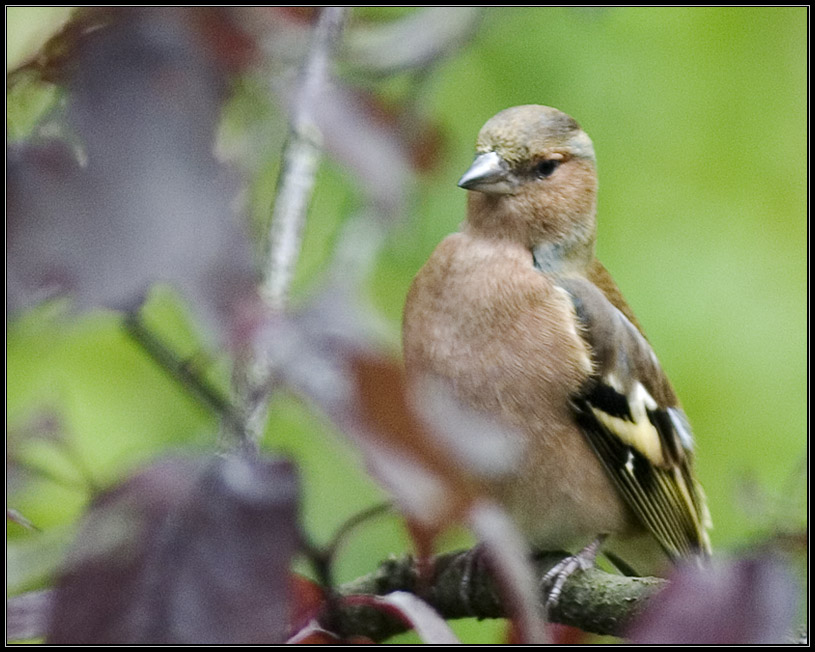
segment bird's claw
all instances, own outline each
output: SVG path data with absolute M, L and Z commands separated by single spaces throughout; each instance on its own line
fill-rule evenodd
M 568 579 L 577 571 L 588 570 L 594 567 L 597 554 L 606 536 L 600 536 L 576 554 L 565 558 L 553 566 L 542 578 L 540 584 L 541 590 L 546 593 L 545 605 L 548 612 L 558 601 L 561 595 L 563 587 Z

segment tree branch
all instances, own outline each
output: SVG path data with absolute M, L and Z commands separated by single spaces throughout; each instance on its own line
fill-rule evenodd
M 494 582 L 483 564 L 473 564 L 472 553 L 466 551 L 439 555 L 431 561 L 432 577 L 422 581 L 414 558 L 408 556 L 388 559 L 371 573 L 338 587 L 338 593 L 342 596 L 365 594 L 383 595 L 397 590 L 417 593 L 446 619 L 469 617 L 486 618 L 499 618 L 507 616 Z M 642 610 L 647 601 L 667 585 L 666 580 L 650 577 L 638 578 L 613 575 L 595 568 L 574 575 L 565 583 L 560 600 L 550 609 L 549 620 L 599 634 L 621 636 L 625 623 Z M 332 622 L 341 624 L 343 636 L 361 635 L 379 641 L 408 629 L 402 622 L 372 607 L 339 602 Z M 535 560 L 535 566 L 539 577 L 564 557 L 565 553 L 550 553 Z M 541 595 L 541 608 L 546 599 Z
M 281 170 L 278 180 L 268 238 L 263 244 L 262 279 L 259 290 L 266 306 L 274 312 L 281 312 L 285 309 L 301 246 L 303 229 L 322 152 L 322 135 L 315 121 L 315 107 L 328 81 L 331 58 L 337 46 L 347 12 L 344 7 L 326 7 L 321 12 L 314 30 L 310 49 L 300 75 L 291 113 L 289 136 L 282 155 Z M 272 390 L 271 371 L 263 354 L 256 350 L 251 350 L 238 360 L 233 378 L 234 393 L 243 415 L 243 427 L 236 431 L 226 423 L 224 429 L 238 446 L 256 448 L 265 427 L 268 399 Z

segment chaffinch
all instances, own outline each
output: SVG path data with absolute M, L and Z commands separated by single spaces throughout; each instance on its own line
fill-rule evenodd
M 607 534 L 630 538 L 649 533 L 670 559 L 709 555 L 709 518 L 704 496 L 692 472 L 693 442 L 689 423 L 669 382 L 639 324 L 607 270 L 595 257 L 597 176 L 593 143 L 573 118 L 551 107 L 528 105 L 506 109 L 489 120 L 478 134 L 475 161 L 457 184 L 469 191 L 467 218 L 460 231 L 444 239 L 414 279 L 404 309 L 403 342 L 406 368 L 411 380 L 431 376 L 448 383 L 457 397 L 473 408 L 502 418 L 526 440 L 523 462 L 512 476 L 484 482 L 484 491 L 505 506 L 534 546 L 541 549 L 575 548 L 590 541 L 584 552 L 556 569 L 555 590 L 574 569 L 588 565 Z

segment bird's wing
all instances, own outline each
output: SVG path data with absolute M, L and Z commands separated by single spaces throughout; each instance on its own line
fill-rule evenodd
M 573 401 L 577 420 L 592 446 L 627 503 L 672 559 L 710 553 L 707 531 L 710 524 L 704 496 L 692 473 L 693 441 L 689 423 L 677 400 L 676 396 L 650 345 L 636 326 L 592 283 L 582 278 L 557 279 L 557 285 L 567 292 L 573 304 L 582 336 L 590 348 L 595 372 Z

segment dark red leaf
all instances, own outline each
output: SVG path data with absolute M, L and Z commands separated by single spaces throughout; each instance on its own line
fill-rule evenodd
M 124 23 L 139 19 L 137 14 L 145 12 L 143 8 L 133 7 L 92 7 L 78 9 L 61 29 L 52 36 L 33 60 L 23 64 L 26 68 L 35 70 L 43 80 L 62 85 L 70 78 L 76 69 L 78 52 L 91 34 L 117 23 Z M 248 65 L 255 57 L 255 45 L 240 26 L 240 16 L 234 10 L 221 7 L 198 7 L 193 9 L 176 7 L 172 12 L 165 8 L 163 14 L 167 20 L 181 20 L 187 22 L 192 31 L 198 32 L 197 37 L 212 61 L 227 71 L 239 71 Z
M 211 460 L 163 460 L 98 498 L 94 503 L 57 583 L 53 615 L 47 641 L 59 644 L 239 644 L 283 642 L 288 626 L 290 583 L 289 563 L 297 544 L 297 484 L 293 468 L 285 461 L 230 456 Z
M 397 363 L 378 354 L 361 318 L 342 289 L 333 286 L 319 300 L 293 318 L 279 315 L 266 323 L 261 344 L 266 349 L 279 378 L 321 408 L 334 422 L 363 452 L 374 476 L 393 493 L 404 510 L 427 527 L 444 527 L 467 500 L 469 487 L 457 465 L 443 463 L 444 455 L 405 401 L 403 379 Z
M 239 13 L 225 7 L 198 7 L 192 14 L 196 21 L 200 39 L 209 50 L 209 54 L 226 70 L 232 72 L 240 72 L 259 58 L 259 52 L 255 40 L 249 36 L 245 30 Z
M 547 625 L 547 631 L 549 635 L 549 642 L 553 645 L 585 645 L 590 641 L 591 635 L 575 627 L 560 624 L 560 623 L 549 622 Z M 514 621 L 510 620 L 508 624 L 505 643 L 509 645 L 521 645 L 525 643 L 523 633 Z
M 416 389 L 409 387 L 401 363 L 385 354 L 374 344 L 370 331 L 371 318 L 356 304 L 347 288 L 333 283 L 326 292 L 304 310 L 292 317 L 278 315 L 266 323 L 260 346 L 265 348 L 278 378 L 321 408 L 364 454 L 371 472 L 395 497 L 401 509 L 427 537 L 457 521 L 461 522 L 468 506 L 479 493 L 479 478 L 493 480 L 512 470 L 521 450 L 507 443 L 519 440 L 494 421 L 474 412 L 454 399 L 444 387 L 430 386 Z
M 293 21 L 309 25 L 313 24 L 317 20 L 318 14 L 318 10 L 314 7 L 275 7 L 275 12 Z
M 589 641 L 590 635 L 578 628 L 556 623 L 550 623 L 548 629 L 551 641 L 553 645 L 586 645 Z
M 325 604 L 325 591 L 320 585 L 298 574 L 291 574 L 291 610 L 290 621 L 292 630 L 298 630 L 306 626 L 308 622 L 316 618 Z

